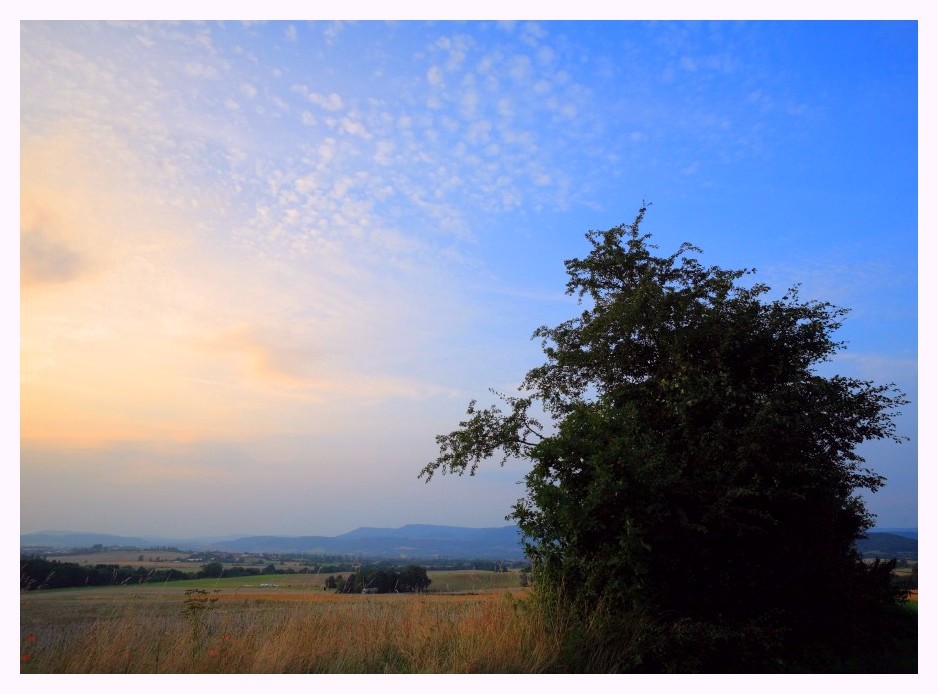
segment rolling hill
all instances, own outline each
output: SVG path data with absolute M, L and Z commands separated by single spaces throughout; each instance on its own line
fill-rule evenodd
M 227 552 L 332 554 L 382 558 L 523 559 L 521 540 L 517 526 L 482 528 L 419 524 L 411 524 L 396 528 L 361 527 L 338 536 L 255 536 L 183 539 L 154 537 L 130 537 L 104 534 L 62 531 L 46 531 L 21 535 L 21 548 L 35 548 L 39 547 L 67 549 L 101 545 L 112 548 L 144 548 L 158 546 L 172 546 L 187 550 L 213 549 Z M 905 528 L 886 533 L 876 529 L 856 545 L 865 557 L 917 559 L 917 529 Z
M 188 550 L 214 549 L 231 552 L 276 553 L 344 554 L 383 558 L 439 558 L 522 559 L 523 552 L 517 527 L 479 528 L 416 524 L 393 528 L 378 528 L 362 527 L 338 536 L 251 536 L 221 539 L 190 539 L 131 537 L 103 534 L 60 531 L 46 531 L 21 535 L 21 548 L 38 547 L 66 549 L 102 545 L 106 547 L 141 548 L 156 546 L 172 546 Z

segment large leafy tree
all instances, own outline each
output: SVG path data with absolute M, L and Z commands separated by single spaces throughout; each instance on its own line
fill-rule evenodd
M 642 613 L 659 623 L 713 625 L 741 633 L 740 625 L 772 625 L 777 633 L 802 634 L 847 615 L 896 601 L 888 586 L 888 567 L 863 565 L 853 546 L 873 522 L 858 493 L 877 490 L 885 480 L 866 466 L 856 447 L 867 439 L 898 440 L 893 420 L 905 397 L 893 387 L 848 377 L 822 375 L 817 368 L 844 347 L 833 337 L 847 311 L 825 302 L 801 300 L 796 288 L 772 300 L 769 287 L 748 280 L 754 271 L 705 267 L 695 257 L 701 250 L 685 242 L 673 255 L 659 256 L 641 228 L 644 206 L 632 224 L 586 234 L 592 248 L 586 258 L 567 260 L 568 293 L 579 297 L 583 312 L 557 326 L 537 328 L 547 361 L 526 374 L 517 397 L 501 396 L 502 404 L 482 409 L 473 401 L 457 430 L 437 437 L 440 455 L 420 472 L 427 481 L 436 473 L 474 473 L 479 463 L 492 457 L 527 459 L 532 466 L 526 478 L 527 493 L 510 516 L 521 528 L 541 586 L 583 615 L 601 609 L 612 618 Z

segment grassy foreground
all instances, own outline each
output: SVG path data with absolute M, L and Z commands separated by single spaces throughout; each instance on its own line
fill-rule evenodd
M 21 595 L 21 672 L 57 673 L 535 673 L 549 670 L 557 660 L 559 645 L 518 590 L 483 589 L 473 594 L 337 595 L 303 583 L 285 583 L 295 577 L 279 577 L 282 583 L 274 585 L 240 579 L 197 582 L 208 593 L 184 593 L 196 586 L 132 586 L 41 591 Z M 477 587 L 486 576 L 452 576 L 453 587 Z
M 339 595 L 321 590 L 322 578 L 310 575 L 200 580 L 168 583 L 21 592 L 20 670 L 24 673 L 500 673 L 601 672 L 609 670 L 603 662 L 577 649 L 571 657 L 569 635 L 561 625 L 548 623 L 532 605 L 530 593 L 517 587 L 517 577 L 481 572 L 433 572 L 435 594 Z M 917 672 L 917 598 L 916 594 L 903 611 L 906 627 L 888 647 L 848 657 L 810 657 L 804 664 L 790 663 L 783 672 Z

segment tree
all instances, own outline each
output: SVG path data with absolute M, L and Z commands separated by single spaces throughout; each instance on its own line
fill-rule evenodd
M 196 574 L 200 578 L 216 578 L 221 576 L 224 572 L 224 566 L 219 562 L 211 562 L 201 566 L 201 570 Z
M 873 523 L 858 491 L 877 491 L 885 479 L 867 468 L 855 448 L 866 440 L 887 438 L 899 442 L 893 420 L 905 397 L 894 387 L 837 375 L 824 376 L 816 369 L 844 347 L 833 337 L 847 311 L 825 302 L 801 300 L 796 287 L 774 300 L 765 284 L 744 282 L 754 271 L 704 267 L 694 256 L 702 251 L 686 242 L 672 255 L 660 256 L 640 228 L 646 211 L 643 206 L 632 224 L 586 234 L 592 248 L 587 258 L 567 260 L 567 293 L 579 297 L 583 312 L 557 326 L 537 328 L 547 362 L 527 372 L 516 396 L 498 395 L 505 405 L 479 409 L 473 400 L 457 430 L 437 437 L 440 455 L 419 473 L 429 482 L 434 473 L 474 474 L 480 462 L 493 457 L 526 459 L 533 465 L 525 480 L 527 492 L 508 518 L 518 522 L 538 580 L 536 585 L 581 617 L 602 610 L 605 637 L 638 614 L 698 643 L 702 628 L 713 642 L 754 631 L 760 638 L 744 638 L 754 649 L 775 650 L 784 634 L 818 633 L 841 617 L 897 601 L 888 584 L 889 566 L 863 564 L 853 545 Z M 533 416 L 536 404 L 550 420 L 549 429 Z
M 401 592 L 420 592 L 426 590 L 432 582 L 427 575 L 427 570 L 423 567 L 416 565 L 409 565 L 400 574 L 397 590 Z

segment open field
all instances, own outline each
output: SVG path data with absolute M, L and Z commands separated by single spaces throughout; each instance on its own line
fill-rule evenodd
M 137 550 L 116 550 L 89 553 L 85 554 L 72 554 L 62 555 L 54 554 L 44 555 L 48 559 L 68 563 L 73 563 L 85 566 L 93 566 L 101 564 L 115 564 L 121 566 L 142 567 L 161 570 L 174 569 L 181 571 L 194 572 L 199 570 L 204 561 L 185 561 L 191 553 L 179 552 L 141 552 Z M 143 560 L 139 559 L 142 554 Z
M 208 563 L 206 560 L 187 560 L 193 553 L 155 550 L 108 550 L 84 554 L 48 555 L 49 559 L 89 566 L 101 564 L 116 564 L 120 566 L 143 567 L 157 569 L 176 569 L 182 571 L 195 572 L 200 570 L 202 565 Z M 262 568 L 272 562 L 259 559 L 248 563 L 224 564 L 228 566 L 235 566 Z M 279 569 L 297 570 L 306 565 L 294 560 L 276 564 Z
M 162 584 L 35 591 L 21 594 L 21 672 L 109 673 L 114 672 L 162 673 L 229 672 L 235 673 L 540 672 L 550 668 L 557 656 L 558 645 L 524 601 L 524 591 L 486 587 L 478 572 L 454 572 L 448 587 L 472 591 L 476 594 L 444 594 L 338 595 L 322 590 L 320 576 L 298 575 L 173 582 Z M 186 594 L 194 588 L 208 592 Z
M 121 607 L 140 603 L 157 604 L 169 603 L 181 607 L 188 591 L 193 589 L 207 591 L 220 600 L 316 600 L 321 596 L 334 594 L 324 588 L 326 574 L 290 574 L 286 575 L 263 575 L 227 578 L 211 578 L 151 583 L 21 592 L 21 615 L 24 619 L 28 613 L 51 617 L 65 611 L 88 611 L 99 614 L 104 607 Z M 464 571 L 429 571 L 428 576 L 432 582 L 426 595 L 485 595 L 523 592 L 517 572 L 501 573 L 468 570 Z
M 135 568 L 140 567 L 156 570 L 174 569 L 192 573 L 199 572 L 209 559 L 187 560 L 191 553 L 185 552 L 142 551 L 134 550 L 112 550 L 84 554 L 46 555 L 51 560 L 88 566 L 104 564 Z M 468 569 L 452 571 L 427 571 L 432 581 L 436 575 L 446 580 L 441 584 L 447 587 L 431 586 L 431 591 L 465 592 L 504 587 L 516 587 L 520 585 L 520 575 L 518 571 L 500 572 Z M 274 561 L 259 558 L 237 563 L 219 561 L 227 569 L 235 567 L 242 569 L 247 568 L 262 569 L 273 562 L 278 571 L 295 572 L 302 570 L 310 571 L 311 580 L 321 585 L 328 575 L 348 575 L 350 571 L 317 572 L 317 567 L 300 561 Z
M 907 578 L 911 576 L 917 567 L 917 562 L 911 562 L 906 566 L 898 566 L 893 570 L 893 574 L 901 578 Z
M 427 575 L 432 582 L 427 592 L 458 593 L 480 593 L 512 589 L 520 589 L 520 573 L 515 571 L 507 572 L 498 572 L 465 570 L 463 571 L 428 571 Z
M 324 575 L 306 574 L 243 577 L 21 592 L 20 629 L 21 673 L 532 673 L 569 671 L 563 648 L 564 626 L 546 623 L 539 612 L 531 608 L 529 590 L 518 587 L 518 574 L 481 571 L 429 572 L 434 590 L 419 594 L 341 595 L 323 589 Z M 914 628 L 890 653 L 882 653 L 878 662 L 865 655 L 828 664 L 833 672 L 917 672 L 917 591 L 904 609 Z

